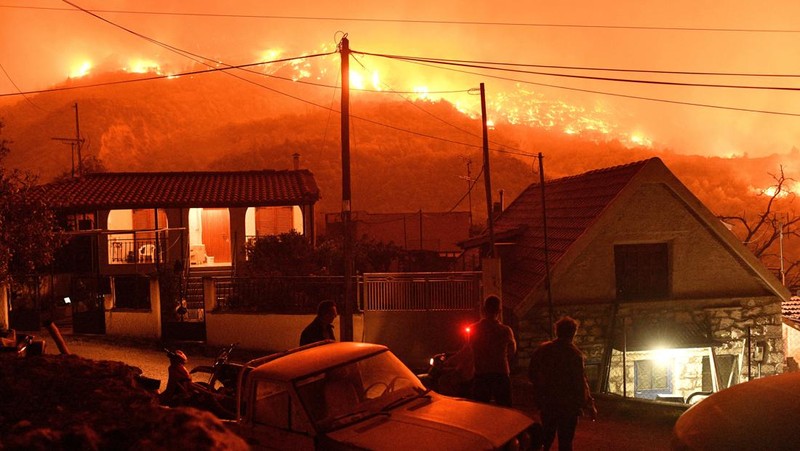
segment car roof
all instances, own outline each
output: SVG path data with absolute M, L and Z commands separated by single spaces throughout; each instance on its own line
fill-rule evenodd
M 290 381 L 324 371 L 330 368 L 389 350 L 386 346 L 368 343 L 348 342 L 332 342 L 326 344 L 300 349 L 287 351 L 286 354 L 260 365 L 252 371 L 251 377 L 276 380 Z

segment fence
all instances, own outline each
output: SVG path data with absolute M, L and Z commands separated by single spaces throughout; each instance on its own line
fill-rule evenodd
M 366 311 L 436 311 L 473 310 L 478 307 L 481 297 L 481 272 L 447 272 L 445 273 L 371 273 L 363 275 L 363 287 L 365 306 Z

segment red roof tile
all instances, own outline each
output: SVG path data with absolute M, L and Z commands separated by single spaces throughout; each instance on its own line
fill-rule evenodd
M 547 181 L 545 185 L 547 216 L 548 259 L 552 269 L 570 247 L 598 218 L 632 179 L 651 159 L 625 165 L 595 170 L 583 174 Z M 526 226 L 516 238 L 514 246 L 503 246 L 502 253 L 503 262 L 502 269 L 503 293 L 504 303 L 510 307 L 515 307 L 535 288 L 543 282 L 546 274 L 544 259 L 544 242 L 540 183 L 529 186 L 512 202 L 495 222 L 495 234 L 513 230 L 522 225 Z
M 53 183 L 41 186 L 41 194 L 54 208 L 72 210 L 169 207 L 221 207 L 298 205 L 314 203 L 320 198 L 319 189 L 312 173 L 307 170 L 265 170 L 261 171 L 219 172 L 160 172 L 138 173 L 100 173 L 87 175 L 82 178 Z

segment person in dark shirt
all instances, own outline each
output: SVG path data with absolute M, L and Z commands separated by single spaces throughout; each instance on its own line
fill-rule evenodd
M 313 321 L 302 331 L 300 339 L 300 346 L 324 340 L 335 340 L 333 321 L 334 321 L 338 314 L 335 302 L 331 300 L 324 300 L 318 304 L 317 310 L 317 314 Z
M 532 354 L 529 369 L 529 377 L 533 385 L 534 396 L 541 415 L 544 438 L 544 450 L 549 450 L 557 433 L 558 437 L 558 447 L 560 451 L 571 450 L 578 419 L 582 409 L 586 409 L 592 418 L 596 417 L 596 411 L 585 374 L 583 353 L 572 343 L 579 324 L 570 317 L 564 316 L 555 325 L 557 339 L 543 343 Z
M 488 296 L 484 302 L 482 320 L 470 326 L 470 340 L 474 361 L 474 375 L 473 396 L 476 401 L 489 403 L 492 399 L 499 405 L 511 407 L 512 401 L 509 360 L 513 358 L 516 351 L 516 343 L 512 329 L 500 322 L 501 301 L 497 296 Z

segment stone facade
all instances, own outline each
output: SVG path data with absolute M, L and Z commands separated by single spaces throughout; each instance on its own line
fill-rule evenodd
M 716 344 L 713 349 L 716 356 L 732 356 L 737 367 L 738 379 L 729 382 L 738 383 L 748 379 L 747 336 L 749 328 L 751 339 L 751 355 L 749 373 L 753 378 L 782 373 L 784 369 L 784 349 L 781 325 L 781 300 L 777 297 L 764 296 L 744 298 L 675 300 L 656 302 L 620 303 L 616 316 L 614 336 L 617 341 L 623 334 L 623 323 L 654 324 L 667 322 L 692 328 L 699 326 Z M 604 357 L 611 338 L 609 332 L 613 314 L 613 304 L 558 306 L 554 312 L 554 321 L 567 314 L 581 322 L 575 342 L 586 355 L 587 373 L 592 382 L 598 383 L 603 370 Z M 547 306 L 533 309 L 523 318 L 518 319 L 517 330 L 519 348 L 516 365 L 516 371 L 526 371 L 532 351 L 543 341 L 549 339 L 549 315 Z M 702 390 L 703 356 L 710 356 L 710 349 L 706 347 L 674 354 L 673 393 L 685 397 L 693 392 Z M 654 358 L 653 349 L 626 353 L 626 371 L 622 370 L 622 352 L 614 351 L 610 357 L 608 392 L 621 394 L 623 374 L 627 376 L 627 395 L 634 396 L 634 361 Z M 722 386 L 727 386 L 729 381 L 721 381 Z M 603 391 L 598 384 L 593 389 Z

